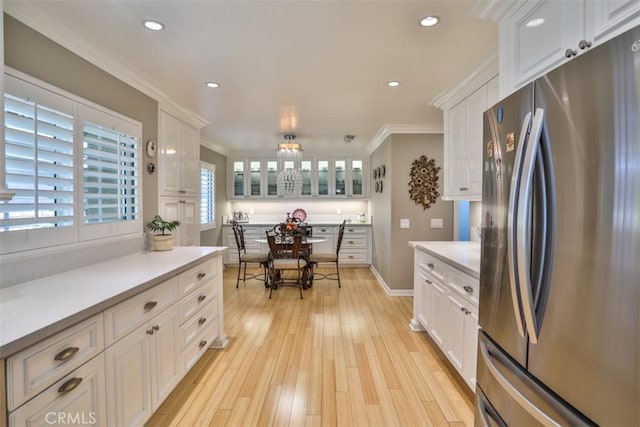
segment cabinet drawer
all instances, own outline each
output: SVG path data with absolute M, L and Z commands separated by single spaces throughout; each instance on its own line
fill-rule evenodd
M 38 426 L 71 424 L 76 425 L 106 425 L 105 369 L 103 353 L 99 355 L 57 381 L 37 396 L 16 410 L 9 414 L 9 426 Z M 65 392 L 65 388 L 69 390 Z
M 215 277 L 215 273 L 214 264 L 211 262 L 204 262 L 180 274 L 178 278 L 180 293 L 179 292 L 180 297 L 188 294 Z
M 337 228 L 335 227 L 327 226 L 323 226 L 319 227 L 315 226 L 313 228 L 313 237 L 332 235 L 336 232 Z
M 341 250 L 339 254 L 339 263 L 367 263 L 367 256 L 366 251 L 343 251 Z
M 341 248 L 366 248 L 367 246 L 367 240 L 366 238 L 358 237 L 353 237 L 345 235 L 346 236 L 343 236 L 342 244 Z
M 448 283 L 448 268 L 444 262 L 421 251 L 419 254 L 419 259 L 420 267 L 443 283 Z
M 214 323 L 217 319 L 216 306 L 216 299 L 208 301 L 210 302 L 204 306 L 200 307 L 200 310 L 186 322 L 180 326 L 180 330 L 182 339 L 181 344 L 181 348 L 187 346 L 200 332 L 208 327 L 210 323 Z
M 209 324 L 207 328 L 199 335 L 181 352 L 182 362 L 185 372 L 188 372 L 218 336 L 218 329 L 217 320 Z
M 476 305 L 478 305 L 479 301 L 479 281 L 474 278 L 456 270 L 452 270 L 450 277 L 449 283 L 452 288 L 462 295 L 466 296 L 470 301 Z
M 214 290 L 214 281 L 209 280 L 195 292 L 183 298 L 179 304 L 179 312 L 180 318 L 179 323 L 181 324 L 195 314 L 198 310 L 216 297 Z
M 350 227 L 346 224 L 344 232 L 344 236 L 345 238 L 350 235 L 366 235 L 367 233 L 367 228 L 365 227 Z M 336 235 L 339 231 L 339 229 L 337 226 L 336 229 Z
M 178 297 L 178 277 L 174 277 L 115 306 L 108 309 L 104 312 L 105 332 L 105 340 L 107 346 L 113 343 L 151 318 L 165 309 L 176 301 Z
M 34 345 L 11 357 L 7 361 L 7 387 L 8 409 L 13 410 L 100 352 L 104 349 L 103 320 L 102 314 L 99 314 Z

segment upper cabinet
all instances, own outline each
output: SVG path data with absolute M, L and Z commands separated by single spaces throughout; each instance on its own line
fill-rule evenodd
M 159 118 L 159 145 L 158 164 L 159 194 L 163 196 L 188 195 L 197 197 L 199 189 L 199 130 L 177 119 L 164 111 L 160 111 Z
M 591 1 L 538 0 L 515 3 L 499 20 L 500 48 L 500 70 L 502 94 L 506 95 L 550 70 L 636 25 L 640 24 L 640 0 L 605 0 Z
M 229 163 L 229 194 L 232 199 L 259 199 L 282 198 L 277 189 L 277 176 L 280 171 L 291 168 L 299 171 L 302 177 L 302 188 L 300 198 L 366 198 L 365 171 L 367 163 L 364 158 L 337 158 L 319 156 L 298 161 L 281 161 L 273 159 L 232 159 Z

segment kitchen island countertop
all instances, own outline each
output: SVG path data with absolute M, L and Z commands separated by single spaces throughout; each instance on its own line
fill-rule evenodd
M 480 244 L 475 242 L 463 241 L 410 241 L 408 246 L 422 250 L 439 259 L 470 275 L 475 278 L 479 279 L 480 271 Z
M 136 294 L 152 287 L 190 268 L 207 259 L 223 253 L 226 247 L 176 247 L 172 250 L 164 252 L 137 253 L 5 288 L 0 290 L 0 358 L 4 358 L 19 351 L 78 322 L 90 317 Z

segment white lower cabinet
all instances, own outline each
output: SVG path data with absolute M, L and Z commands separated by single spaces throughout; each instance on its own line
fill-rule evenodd
M 473 278 L 438 259 L 416 249 L 414 257 L 414 318 L 412 325 L 414 329 L 422 328 L 426 330 L 470 388 L 475 392 L 476 372 L 476 358 L 478 334 L 478 322 L 477 279 Z
M 223 333 L 222 290 L 222 258 L 218 255 L 164 281 L 11 356 L 6 361 L 6 402 L 0 402 L 8 411 L 7 418 L 0 418 L 0 426 L 8 420 L 9 426 L 83 425 L 107 426 L 143 426 L 208 347 L 225 347 L 227 341 Z
M 123 426 L 138 425 L 146 421 L 179 382 L 183 374 L 179 357 L 179 314 L 176 305 L 159 314 L 110 347 L 106 350 L 107 390 L 109 406 L 109 424 Z
M 108 424 L 107 417 L 105 390 L 105 369 L 103 354 L 100 354 L 63 377 L 28 402 L 9 414 L 9 426 L 81 425 L 103 426 Z

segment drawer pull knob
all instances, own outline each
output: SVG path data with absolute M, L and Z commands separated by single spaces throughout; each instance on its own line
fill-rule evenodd
M 205 300 L 206 299 L 206 295 L 200 295 L 197 300 L 199 303 Z
M 428 268 L 432 269 L 434 268 L 434 264 L 433 263 L 429 263 L 427 264 Z
M 80 350 L 79 347 L 68 347 L 57 354 L 55 355 L 54 360 L 63 362 L 68 360 L 70 359 Z
M 200 318 L 198 322 L 200 324 L 198 325 L 203 325 L 206 321 L 208 319 L 204 318 Z
M 460 309 L 461 311 L 466 313 L 467 312 L 466 308 L 462 307 Z
M 470 286 L 463 286 L 463 288 L 466 292 L 471 293 L 473 292 L 473 288 Z
M 75 377 L 77 378 L 72 378 L 60 386 L 58 390 L 59 393 L 64 394 L 69 392 L 73 390 L 80 385 L 83 380 L 82 378 L 79 378 Z
M 349 259 L 353 259 L 355 257 L 353 255 L 349 255 L 348 257 Z
M 206 346 L 207 342 L 206 340 L 202 340 L 199 344 L 199 347 L 202 348 L 205 346 Z
M 155 325 L 151 328 L 155 331 L 158 331 L 160 329 L 159 325 Z
M 349 244 L 354 244 L 354 241 L 348 241 Z
M 433 282 L 427 279 L 425 279 L 425 282 L 430 285 L 434 283 Z
M 157 301 L 150 301 L 144 304 L 144 310 L 148 311 L 152 309 L 158 305 Z
M 146 334 L 151 335 L 155 334 L 154 333 L 154 329 L 152 328 L 148 330 L 147 329 Z
M 198 280 L 199 280 L 205 277 L 206 275 L 206 273 L 202 272 L 197 275 Z

